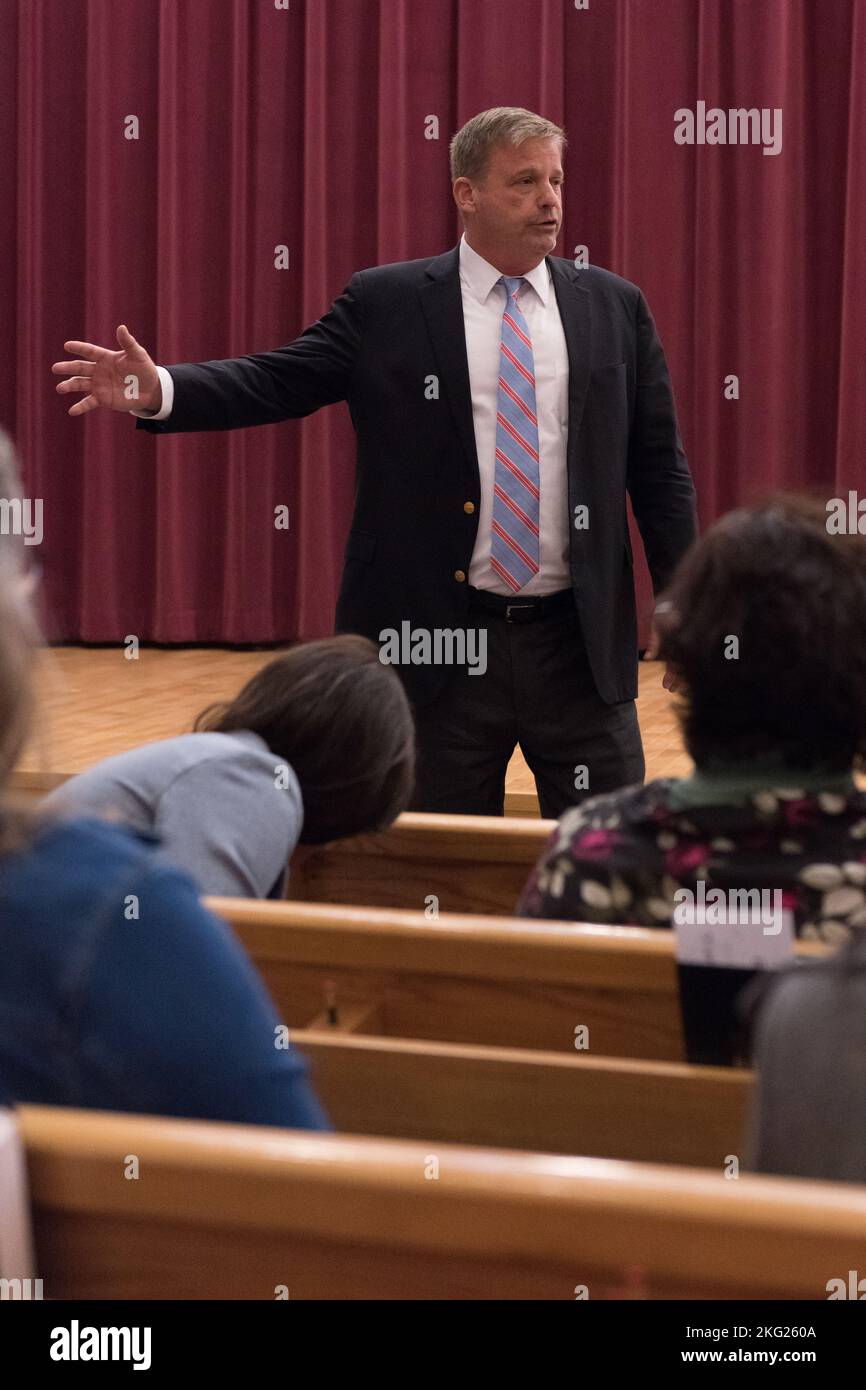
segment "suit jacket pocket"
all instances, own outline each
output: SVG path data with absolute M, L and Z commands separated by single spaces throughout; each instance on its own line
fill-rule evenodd
M 367 563 L 373 561 L 376 545 L 376 535 L 364 530 L 352 529 L 349 533 L 346 546 L 345 555 L 345 560 L 356 560 Z

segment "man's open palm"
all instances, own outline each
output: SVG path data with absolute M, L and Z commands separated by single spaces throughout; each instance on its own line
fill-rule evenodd
M 131 335 L 124 324 L 117 328 L 117 341 L 121 350 L 115 351 L 90 343 L 70 340 L 64 343 L 65 350 L 78 354 L 77 360 L 55 362 L 52 366 L 52 373 L 66 377 L 56 387 L 57 393 L 86 392 L 84 398 L 74 403 L 68 411 L 70 416 L 82 415 L 101 406 L 123 412 L 136 409 L 156 411 L 161 407 L 162 393 L 156 366 L 148 354 Z

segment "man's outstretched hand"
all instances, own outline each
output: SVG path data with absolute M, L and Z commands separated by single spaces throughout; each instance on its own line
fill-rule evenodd
M 51 372 L 67 377 L 56 386 L 57 393 L 86 392 L 84 398 L 74 403 L 68 411 L 70 416 L 82 415 L 101 406 L 123 412 L 133 410 L 158 411 L 162 404 L 162 391 L 156 366 L 148 354 L 134 339 L 125 325 L 117 327 L 117 340 L 120 350 L 116 351 L 86 342 L 68 341 L 63 344 L 67 351 L 77 354 L 77 360 L 54 362 Z

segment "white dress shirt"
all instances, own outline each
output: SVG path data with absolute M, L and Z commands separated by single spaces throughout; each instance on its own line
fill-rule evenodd
M 527 282 L 518 299 L 532 339 L 540 461 L 539 570 L 520 590 L 519 595 L 539 595 L 570 588 L 567 472 L 566 461 L 569 368 L 566 343 L 549 268 L 544 260 L 524 275 Z M 514 593 L 490 568 L 495 465 L 496 432 L 502 320 L 507 297 L 505 287 L 496 285 L 502 274 L 474 251 L 463 235 L 459 247 L 461 289 L 476 446 L 481 488 L 478 530 L 469 571 L 469 581 L 472 586 L 502 594 Z
M 167 369 L 161 366 L 156 367 L 162 390 L 162 404 L 160 410 L 156 412 L 133 410 L 130 413 L 137 417 L 156 421 L 160 421 L 168 417 L 173 406 L 174 388 L 173 379 Z
M 522 595 L 541 595 L 570 587 L 566 451 L 568 427 L 568 387 L 569 369 L 566 342 L 549 269 L 544 259 L 524 276 L 527 283 L 520 295 L 520 306 L 529 330 L 533 349 L 540 461 L 539 570 L 518 592 Z M 495 470 L 496 424 L 502 321 L 506 300 L 505 286 L 496 286 L 502 273 L 473 250 L 463 235 L 459 248 L 459 267 L 475 437 L 481 489 L 477 538 L 470 563 L 469 583 L 475 587 L 502 594 L 514 592 L 490 569 L 491 533 Z M 162 389 L 162 406 L 158 413 L 131 411 L 135 416 L 160 421 L 172 412 L 174 385 L 168 369 L 157 367 Z

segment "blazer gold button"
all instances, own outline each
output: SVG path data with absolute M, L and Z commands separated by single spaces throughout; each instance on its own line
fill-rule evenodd
M 463 506 L 463 509 L 465 513 L 470 515 L 474 513 L 475 509 L 475 504 L 471 501 L 466 501 Z
M 454 579 L 459 583 L 465 582 L 466 576 L 465 572 L 461 570 L 456 570 L 454 573 Z

